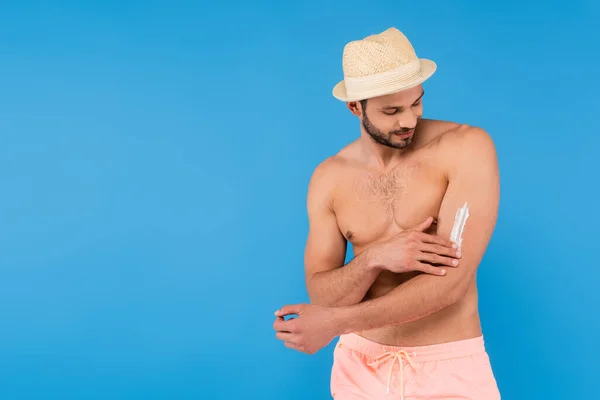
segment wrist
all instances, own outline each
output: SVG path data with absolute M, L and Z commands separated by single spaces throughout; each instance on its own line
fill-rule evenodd
M 372 248 L 365 251 L 366 263 L 367 270 L 374 273 L 379 273 L 384 269 L 381 262 L 381 258 L 376 248 Z
M 353 320 L 353 306 L 346 306 L 342 307 L 335 307 L 335 313 L 333 317 L 333 324 L 335 328 L 335 336 L 339 336 L 345 334 L 351 333 L 354 331 L 352 322 Z

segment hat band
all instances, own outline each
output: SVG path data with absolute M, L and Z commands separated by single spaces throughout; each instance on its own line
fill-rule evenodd
M 392 85 L 397 85 L 400 83 L 409 82 L 419 75 L 421 67 L 420 60 L 417 59 L 409 63 L 388 71 L 382 73 L 361 77 L 346 77 L 345 80 L 346 92 L 351 96 L 358 94 L 368 95 L 371 93 L 376 93 Z

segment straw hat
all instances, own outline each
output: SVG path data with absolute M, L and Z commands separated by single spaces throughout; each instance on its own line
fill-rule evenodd
M 403 33 L 392 27 L 378 34 L 371 35 L 363 39 L 347 43 L 343 52 L 342 63 L 344 79 L 333 88 L 333 96 L 342 101 L 356 101 L 397 92 L 417 86 L 432 76 L 436 69 L 436 65 L 432 60 L 418 58 L 411 44 Z

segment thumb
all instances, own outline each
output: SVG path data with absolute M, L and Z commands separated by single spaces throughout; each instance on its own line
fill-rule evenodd
M 434 220 L 434 218 L 432 217 L 427 217 L 427 219 L 423 222 L 419 224 L 414 228 L 412 229 L 414 230 L 422 232 L 429 228 Z
M 287 305 L 274 312 L 276 317 L 281 317 L 292 314 L 299 314 L 301 310 L 301 306 L 299 305 Z

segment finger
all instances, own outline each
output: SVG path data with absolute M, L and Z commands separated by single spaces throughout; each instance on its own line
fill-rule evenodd
M 417 262 L 416 263 L 413 268 L 416 271 L 420 271 L 428 274 L 442 276 L 446 274 L 446 269 L 433 266 L 425 263 Z
M 458 246 L 450 241 L 443 238 L 439 236 L 435 235 L 427 234 L 422 232 L 418 234 L 418 236 L 421 241 L 425 243 L 429 243 L 436 244 L 456 249 L 458 248 Z
M 457 249 L 450 248 L 439 244 L 426 243 L 422 243 L 419 248 L 422 252 L 432 253 L 440 255 L 458 258 L 462 256 L 461 252 Z
M 292 333 L 288 332 L 277 332 L 276 335 L 277 338 L 283 341 L 286 341 L 291 343 L 295 343 L 294 336 Z
M 276 311 L 275 310 L 275 315 L 279 317 L 281 317 L 292 314 L 299 314 L 302 308 L 302 304 L 298 304 L 294 305 L 287 305 L 283 307 Z
M 453 267 L 457 267 L 459 264 L 459 260 L 455 258 L 447 257 L 431 253 L 426 253 L 422 252 L 417 255 L 417 260 L 427 262 L 432 264 L 445 265 Z
M 284 318 L 282 317 L 277 317 L 273 325 L 273 329 L 277 331 L 283 331 L 283 328 L 287 325 L 283 324 L 286 322 Z
M 285 340 L 284 344 L 286 347 L 302 352 L 302 349 L 296 344 L 292 342 L 286 341 Z
M 434 220 L 434 218 L 432 217 L 427 217 L 427 219 L 416 226 L 412 229 L 417 231 L 422 232 L 429 228 Z
M 297 323 L 296 319 L 290 319 L 286 321 L 283 317 L 278 317 L 275 322 L 274 321 L 273 327 L 276 331 L 285 332 L 296 332 L 297 328 Z

